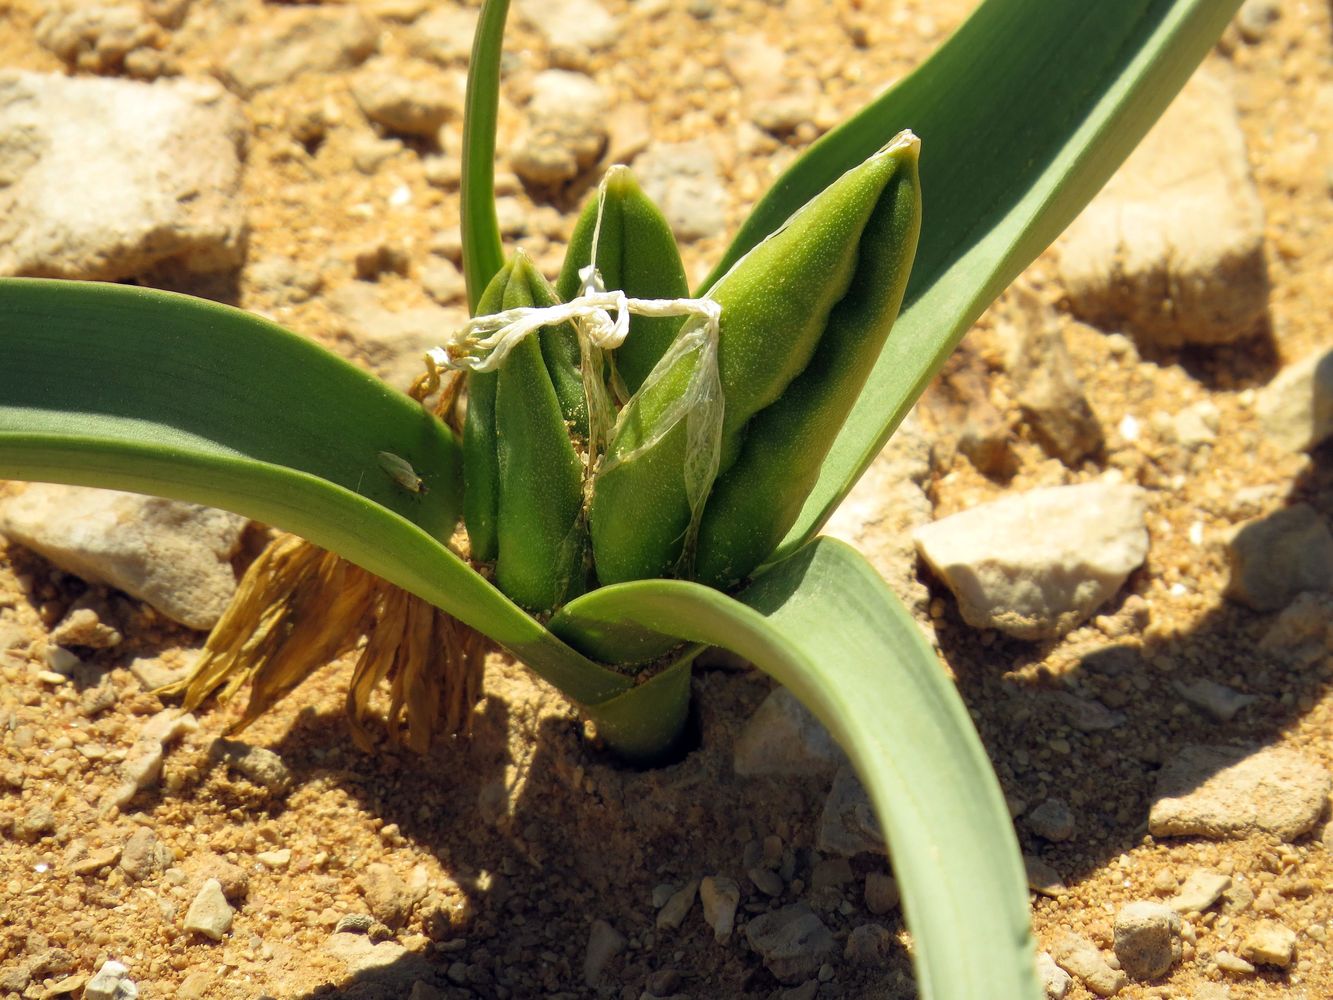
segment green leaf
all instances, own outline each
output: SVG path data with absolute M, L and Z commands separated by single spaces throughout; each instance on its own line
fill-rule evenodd
M 442 608 L 498 642 L 575 700 L 595 705 L 628 689 L 632 679 L 594 663 L 563 643 L 512 603 L 442 544 L 456 525 L 461 502 L 460 448 L 452 433 L 415 402 L 315 344 L 245 312 L 186 296 L 116 285 L 28 279 L 0 280 L 0 477 L 129 489 L 226 508 L 299 534 Z M 381 464 L 381 451 L 407 462 L 428 490 L 424 494 L 407 489 Z
M 1241 0 L 1118 0 L 1112 3 L 1072 3 L 1067 0 L 987 0 L 927 62 L 858 114 L 820 140 L 780 178 L 750 216 L 704 288 L 801 205 L 905 127 L 920 135 L 924 224 L 906 300 L 877 365 L 823 467 L 820 479 L 778 553 L 790 552 L 815 534 L 872 460 L 974 320 L 1012 280 L 1056 238 L 1133 149 L 1222 32 Z
M 500 61 L 509 0 L 486 0 L 479 15 L 471 56 L 465 101 L 461 164 L 461 234 L 463 269 L 470 308 L 474 313 L 482 293 L 503 264 L 504 258 L 494 199 L 494 162 L 500 79 Z
M 733 600 L 710 588 L 682 581 L 640 581 L 602 588 L 568 605 L 569 623 L 607 636 L 631 622 L 644 635 L 678 638 L 732 649 L 778 679 L 822 721 L 848 754 L 876 808 L 902 892 L 904 911 L 915 942 L 915 959 L 921 994 L 927 1000 L 1035 1000 L 1038 995 L 1024 870 L 1005 801 L 961 699 L 916 624 L 869 564 L 849 546 L 820 538 L 769 569 Z M 620 697 L 622 715 L 647 708 L 633 706 L 639 688 Z

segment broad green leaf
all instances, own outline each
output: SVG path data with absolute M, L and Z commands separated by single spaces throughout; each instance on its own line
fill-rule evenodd
M 734 599 L 697 584 L 678 581 L 642 581 L 603 588 L 579 599 L 568 623 L 605 636 L 631 622 L 641 633 L 727 647 L 781 681 L 823 722 L 848 754 L 875 805 L 902 892 L 905 915 L 913 935 L 921 996 L 930 1000 L 1034 1000 L 1038 997 L 1025 877 L 1009 814 L 985 753 L 958 694 L 912 618 L 863 557 L 840 542 L 820 538 L 769 569 Z M 620 698 L 633 703 L 637 689 Z M 647 706 L 631 706 L 624 711 L 647 711 Z
M 904 128 L 911 128 L 922 140 L 923 228 L 905 303 L 875 369 L 825 463 L 819 481 L 778 553 L 789 552 L 813 536 L 873 459 L 970 325 L 1004 288 L 1054 240 L 1124 160 L 1212 46 L 1240 4 L 1240 0 L 1125 0 L 1085 3 L 1062 0 L 987 0 L 929 60 L 874 102 L 817 143 L 782 176 L 755 209 L 704 288 L 801 205 Z
M 0 279 L 0 478 L 52 481 L 130 490 L 227 508 L 303 536 L 447 611 L 497 641 L 576 701 L 595 705 L 629 688 L 631 679 L 594 663 L 564 644 L 512 603 L 442 544 L 459 518 L 461 482 L 459 447 L 452 433 L 414 401 L 309 341 L 240 310 L 170 293 L 116 285 L 28 279 Z M 423 494 L 405 488 L 381 461 L 383 451 L 410 465 L 428 490 Z
M 504 258 L 494 198 L 494 161 L 499 94 L 501 53 L 509 0 L 486 0 L 479 15 L 471 56 L 465 101 L 461 165 L 461 235 L 464 273 L 470 310 L 474 311 L 484 289 L 503 264 Z

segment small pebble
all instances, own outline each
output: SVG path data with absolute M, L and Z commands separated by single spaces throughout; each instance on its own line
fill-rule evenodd
M 1268 965 L 1285 968 L 1291 965 L 1294 955 L 1296 940 L 1296 933 L 1279 922 L 1264 919 L 1258 923 L 1246 937 L 1241 947 L 1241 957 L 1255 965 Z
M 705 921 L 714 931 L 715 941 L 725 941 L 733 930 L 736 910 L 740 899 L 740 891 L 738 883 L 733 879 L 722 876 L 708 876 L 701 881 L 699 891 Z
M 221 941 L 231 928 L 234 912 L 224 896 L 221 884 L 215 879 L 207 879 L 192 902 L 185 916 L 184 929 L 201 934 L 215 941 Z
M 1075 817 L 1068 804 L 1060 799 L 1052 798 L 1044 801 L 1031 810 L 1027 815 L 1027 824 L 1032 832 L 1050 841 L 1057 842 L 1068 840 L 1075 833 Z
M 656 918 L 656 928 L 661 929 L 678 929 L 693 906 L 700 884 L 699 880 L 692 880 L 683 887 L 671 895 L 659 911 Z

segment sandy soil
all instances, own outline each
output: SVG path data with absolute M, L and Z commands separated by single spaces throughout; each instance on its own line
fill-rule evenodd
M 278 752 L 294 778 L 289 791 L 269 792 L 210 760 L 207 748 L 240 707 L 211 705 L 167 757 L 160 787 L 109 814 L 97 808 L 144 719 L 163 707 L 126 669 L 136 657 L 184 662 L 203 639 L 131 604 L 123 644 L 91 658 L 94 688 L 50 683 L 38 673 L 47 630 L 86 587 L 12 546 L 0 551 L 0 629 L 10 628 L 14 649 L 0 654 L 0 809 L 12 819 L 35 803 L 47 803 L 58 821 L 37 839 L 0 845 L 0 970 L 62 950 L 23 992 L 0 996 L 78 995 L 79 984 L 109 957 L 128 965 L 142 995 L 210 998 L 615 996 L 632 1000 L 651 988 L 698 997 L 780 997 L 784 989 L 737 939 L 717 944 L 696 910 L 678 931 L 655 930 L 654 886 L 729 873 L 743 882 L 747 844 L 776 836 L 790 856 L 796 880 L 810 881 L 811 851 L 826 781 L 739 779 L 730 772 L 733 735 L 770 689 L 763 675 L 718 661 L 696 677 L 700 747 L 680 763 L 644 774 L 621 767 L 583 739 L 583 727 L 566 702 L 504 657 L 493 656 L 472 740 L 438 747 L 427 759 L 385 747 L 373 756 L 354 749 L 340 715 L 346 664 L 332 666 L 244 736 Z M 1229 841 L 1154 840 L 1145 831 L 1154 773 L 1180 747 L 1194 743 L 1252 743 L 1291 748 L 1333 769 L 1333 695 L 1328 660 L 1299 672 L 1259 658 L 1254 643 L 1272 619 L 1227 603 L 1222 538 L 1231 523 L 1300 498 L 1333 516 L 1333 463 L 1328 446 L 1310 457 L 1285 456 L 1266 444 L 1254 426 L 1251 394 L 1283 364 L 1329 342 L 1331 141 L 1308 110 L 1326 106 L 1333 83 L 1327 4 L 1288 3 L 1255 44 L 1232 34 L 1215 58 L 1229 60 L 1267 219 L 1272 295 L 1268 328 L 1227 349 L 1126 352 L 1098 330 L 1062 318 L 1062 327 L 1094 409 L 1108 432 L 1107 464 L 1152 489 L 1150 560 L 1103 616 L 1057 643 L 1037 646 L 978 631 L 959 620 L 951 596 L 931 581 L 932 625 L 1007 791 L 1016 800 L 1065 799 L 1079 816 L 1075 835 L 1060 844 L 1017 827 L 1025 849 L 1062 875 L 1067 891 L 1033 898 L 1034 926 L 1041 942 L 1063 927 L 1084 933 L 1105 948 L 1121 903 L 1173 893 L 1185 874 L 1199 866 L 1243 876 L 1263 906 L 1232 900 L 1192 923 L 1181 962 L 1164 980 L 1124 988 L 1125 999 L 1231 997 L 1234 1000 L 1333 997 L 1333 961 L 1324 937 L 1333 918 L 1333 852 L 1323 826 L 1291 845 L 1258 836 Z M 970 5 L 883 0 L 632 4 L 606 0 L 625 32 L 615 47 L 584 64 L 621 102 L 645 109 L 654 136 L 667 140 L 704 137 L 717 146 L 731 194 L 732 225 L 809 135 L 740 150 L 735 137 L 745 112 L 697 15 L 711 10 L 707 31 L 756 31 L 787 48 L 789 73 L 818 79 L 830 123 L 903 74 L 959 21 Z M 384 275 L 380 293 L 395 309 L 428 302 L 414 271 L 458 221 L 456 191 L 430 185 L 421 155 L 410 143 L 371 175 L 351 165 L 354 139 L 368 130 L 338 74 L 310 75 L 251 99 L 246 183 L 251 260 L 287 255 L 314 265 L 324 288 L 310 302 L 284 302 L 244 270 L 230 288 L 208 290 L 355 356 L 336 335 L 327 295 L 352 281 L 357 250 L 380 243 L 404 248 L 414 264 L 408 276 Z M 1011 478 L 986 479 L 943 440 L 929 486 L 938 516 L 1009 491 L 1092 478 L 1102 470 L 1092 463 L 1071 471 L 1026 437 L 1000 366 L 993 315 L 970 339 L 1006 423 L 1018 464 Z M 882 857 L 854 859 L 852 880 L 836 888 L 824 918 L 840 937 L 873 918 L 898 937 L 883 965 L 869 969 L 837 960 L 812 997 L 904 998 L 915 995 L 900 915 L 871 917 L 860 891 L 865 873 L 886 870 Z M 367 911 L 367 866 L 383 862 L 409 887 L 427 889 L 407 920 L 395 928 L 371 928 L 406 950 L 382 969 L 353 975 L 328 942 L 337 921 Z M 282 10 L 256 1 L 196 3 L 174 43 L 185 72 L 205 72 L 220 52 Z M 1204 452 L 1188 453 L 1154 440 L 1124 441 L 1114 431 L 1125 412 L 1143 418 L 1211 399 L 1229 430 Z M 1260 918 L 1298 931 L 1297 959 L 1290 968 L 1229 977 L 1210 958 L 1238 942 Z M 215 944 L 180 927 L 201 879 L 220 872 L 247 884 L 230 935 Z M 132 882 L 113 862 L 80 875 L 71 869 L 82 858 L 122 847 L 138 828 L 150 829 L 175 857 L 162 871 Z M 1216 680 L 1257 698 L 1233 723 L 1210 721 L 1180 702 L 1170 682 L 1179 673 Z M 61 64 L 33 42 L 30 1 L 0 5 L 0 65 L 57 71 Z M 1052 716 L 1044 696 L 1069 689 L 1104 701 L 1128 721 L 1120 729 L 1083 733 Z M 576 196 L 554 200 L 505 179 L 505 191 L 544 210 L 551 234 L 528 238 L 535 257 L 552 274 Z M 312 154 L 295 152 L 287 123 L 296 110 L 330 103 L 345 122 Z M 603 919 L 629 940 L 607 969 L 601 990 L 584 987 L 583 967 L 590 926 Z M 515 94 L 549 61 L 542 40 L 522 26 L 513 35 Z M 685 249 L 691 273 L 701 272 L 720 244 L 691 243 Z M 383 51 L 402 52 L 402 24 L 386 18 Z M 1031 287 L 1050 287 L 1050 261 L 1040 260 L 1023 279 Z M 746 882 L 741 910 L 768 909 L 770 900 Z M 522 118 L 507 104 L 500 148 L 512 141 Z M 97 707 L 87 692 L 94 689 L 104 675 L 115 703 Z M 406 185 L 410 207 L 387 208 L 391 191 Z M 446 125 L 445 157 L 457 156 L 458 128 Z M 1119 666 L 1108 664 L 1107 648 L 1125 650 Z M 364 3 L 388 11 L 411 3 Z

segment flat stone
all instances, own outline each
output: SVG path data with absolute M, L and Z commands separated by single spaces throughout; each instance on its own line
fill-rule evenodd
M 1096 996 L 1104 998 L 1113 996 L 1127 985 L 1128 979 L 1123 971 L 1113 968 L 1093 942 L 1082 936 L 1069 931 L 1057 931 L 1050 949 L 1051 957 L 1059 966 L 1078 979 Z
M 699 892 L 705 921 L 714 933 L 715 940 L 721 942 L 727 940 L 734 928 L 735 916 L 740 899 L 740 889 L 736 880 L 723 876 L 709 876 L 701 880 Z
M 585 954 L 583 970 L 585 984 L 590 988 L 596 988 L 607 966 L 613 958 L 624 950 L 627 944 L 626 937 L 604 920 L 598 919 L 593 921 Z
M 737 774 L 747 776 L 771 775 L 800 776 L 832 773 L 845 758 L 827 730 L 801 702 L 785 688 L 777 687 L 764 700 L 745 724 L 735 741 L 733 749 L 733 767 Z
M 230 562 L 248 520 L 237 515 L 197 505 L 121 492 L 33 482 L 23 493 L 0 500 L 0 534 L 37 552 L 61 568 L 91 582 L 109 584 L 147 602 L 163 614 L 193 629 L 209 629 L 217 621 L 235 591 L 236 579 Z
M 378 48 L 378 32 L 375 25 L 354 5 L 328 8 L 300 8 L 270 11 L 263 26 L 250 34 L 232 50 L 221 66 L 221 73 L 231 89 L 244 96 L 290 81 L 306 73 L 331 72 L 354 68 Z
M 1156 979 L 1166 974 L 1182 955 L 1181 931 L 1182 923 L 1179 915 L 1169 906 L 1149 901 L 1134 901 L 1123 906 L 1117 911 L 1114 927 L 1114 951 L 1122 969 L 1132 980 L 1141 981 Z
M 1067 893 L 1068 889 L 1058 872 L 1050 865 L 1038 857 L 1025 854 L 1021 857 L 1024 864 L 1028 889 L 1043 895 L 1056 898 Z
M 1241 525 L 1232 536 L 1227 547 L 1230 576 L 1226 591 L 1227 597 L 1260 611 L 1274 611 L 1285 607 L 1303 591 L 1333 591 L 1333 534 L 1317 510 L 1308 504 L 1299 503 Z
M 1230 974 L 1247 976 L 1253 974 L 1256 970 L 1254 965 L 1242 958 L 1228 951 L 1223 950 L 1216 953 L 1214 959 L 1219 969 Z
M 402 961 L 408 953 L 405 947 L 392 940 L 374 942 L 364 934 L 343 932 L 331 934 L 325 943 L 324 950 L 344 963 L 350 976 L 390 967 Z
M 1231 877 L 1223 873 L 1206 869 L 1196 869 L 1187 877 L 1185 882 L 1174 896 L 1167 900 L 1167 905 L 1178 913 L 1203 912 L 1212 907 L 1232 884 Z
M 1257 831 L 1272 833 L 1289 842 L 1313 828 L 1325 806 L 1333 781 L 1323 767 L 1293 751 L 1275 748 L 1253 750 L 1198 745 L 1185 747 L 1167 762 L 1158 775 L 1156 790 L 1148 821 L 1149 832 L 1156 836 L 1200 836 L 1217 839 L 1245 836 Z
M 850 764 L 842 764 L 835 775 L 821 814 L 816 846 L 820 852 L 848 857 L 865 852 L 886 854 L 883 834 L 869 797 Z
M 231 270 L 242 263 L 245 239 L 244 208 L 239 196 L 245 120 L 238 102 L 213 81 L 175 80 L 148 84 L 131 81 L 0 71 L 0 184 L 0 274 L 106 280 L 134 277 L 166 263 L 197 273 Z
M 1246 695 L 1226 686 L 1204 678 L 1196 678 L 1189 681 L 1175 681 L 1173 685 L 1184 701 L 1218 721 L 1231 721 L 1240 710 L 1258 700 L 1254 696 Z
M 232 927 L 234 913 L 223 892 L 221 884 L 215 879 L 207 879 L 192 902 L 185 916 L 184 930 L 201 934 L 215 941 L 221 941 Z
M 1291 965 L 1294 957 L 1296 942 L 1296 933 L 1282 924 L 1272 920 L 1261 920 L 1254 926 L 1241 945 L 1241 957 L 1256 965 L 1268 965 L 1285 968 Z
M 92 875 L 115 864 L 121 855 L 120 848 L 112 847 L 91 853 L 70 865 L 70 871 L 77 875 Z
M 635 171 L 645 193 L 659 206 L 678 240 L 686 242 L 722 235 L 726 227 L 727 192 L 722 180 L 717 159 L 711 147 L 702 140 L 680 143 L 653 143 L 635 159 Z
M 805 903 L 797 903 L 755 917 L 746 924 L 746 938 L 751 947 L 760 955 L 769 971 L 782 983 L 793 984 L 812 976 L 837 946 L 833 935 L 814 912 Z
M 1033 640 L 1059 637 L 1083 622 L 1121 587 L 1130 572 L 1142 563 L 1148 551 L 1144 490 L 1130 485 L 1094 482 L 1033 490 L 977 506 L 916 529 L 914 537 L 920 555 L 954 593 L 965 621 L 978 628 L 996 628 L 1017 638 Z
M 1256 401 L 1256 411 L 1266 434 L 1279 446 L 1291 452 L 1307 451 L 1333 435 L 1333 349 L 1314 352 L 1283 368 L 1273 380 L 1259 392 Z
M 1103 329 L 1122 329 L 1157 345 L 1225 343 L 1254 332 L 1265 314 L 1269 287 L 1265 263 L 1263 210 L 1250 170 L 1244 140 L 1228 82 L 1207 69 L 1196 73 L 1128 160 L 1066 232 L 1059 244 L 1059 270 L 1074 312 Z

